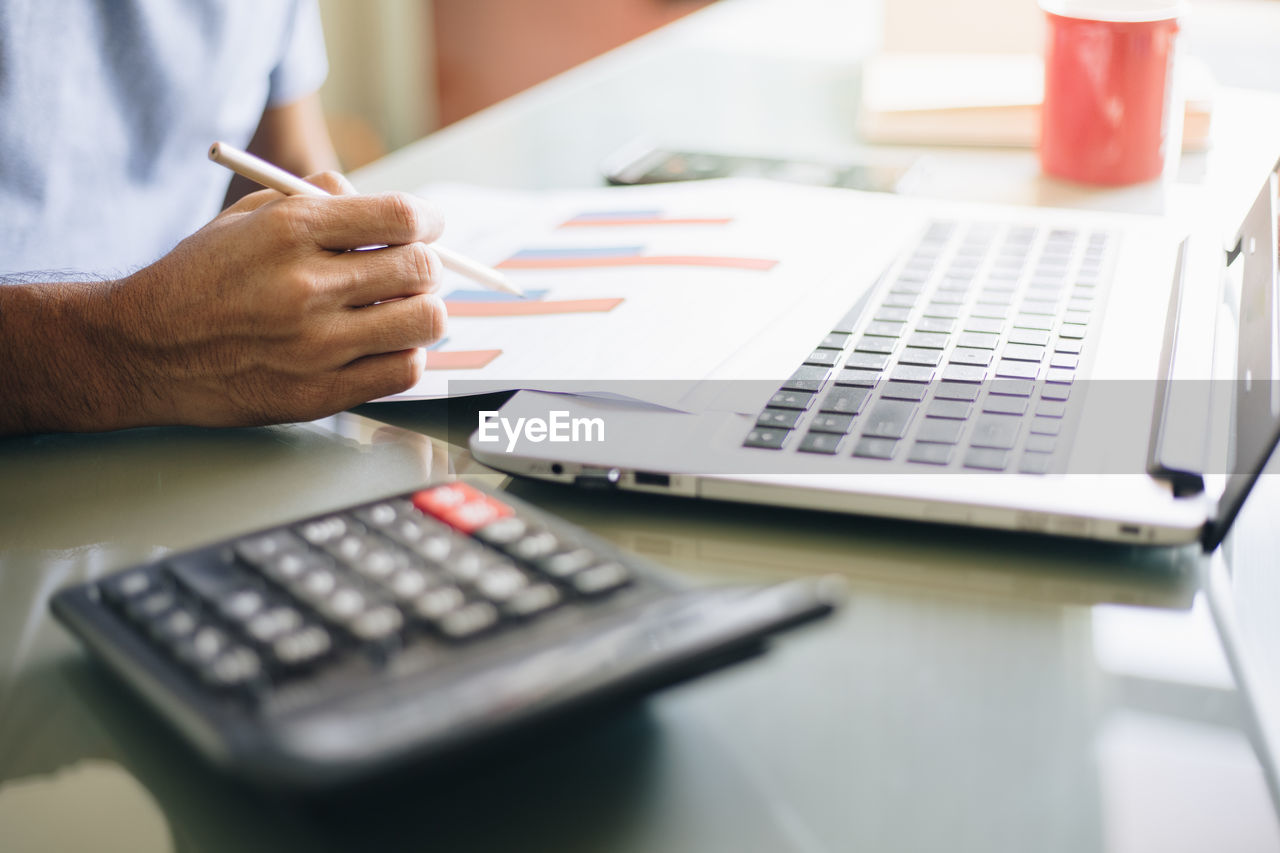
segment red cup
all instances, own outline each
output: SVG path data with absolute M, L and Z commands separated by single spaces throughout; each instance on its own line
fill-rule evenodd
M 1161 175 L 1173 145 L 1181 145 L 1169 128 L 1181 126 L 1172 109 L 1173 65 L 1181 4 L 1164 0 L 1126 0 L 1079 2 L 1068 0 L 1041 0 L 1048 20 L 1045 56 L 1045 90 L 1041 114 L 1040 161 L 1045 174 L 1095 185 L 1121 185 L 1151 180 Z

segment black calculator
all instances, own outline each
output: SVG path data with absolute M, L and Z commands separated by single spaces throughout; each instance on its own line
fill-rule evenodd
M 553 720 L 642 694 L 758 652 L 769 634 L 831 612 L 841 593 L 831 579 L 803 579 L 766 587 L 694 587 L 529 504 L 461 482 L 449 482 L 249 534 L 119 572 L 100 580 L 60 591 L 51 602 L 54 614 L 215 766 L 266 788 L 334 788 L 401 766 L 439 760 Z

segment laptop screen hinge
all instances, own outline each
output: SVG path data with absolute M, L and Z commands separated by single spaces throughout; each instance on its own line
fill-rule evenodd
M 1174 279 L 1166 320 L 1147 461 L 1147 471 L 1152 477 L 1169 482 L 1176 497 L 1196 495 L 1204 491 L 1203 472 L 1205 468 L 1208 450 L 1209 421 L 1206 415 L 1210 410 L 1206 396 L 1209 390 L 1207 383 L 1174 381 L 1174 367 L 1178 352 L 1178 335 L 1186 273 L 1187 240 L 1179 244 L 1173 275 Z

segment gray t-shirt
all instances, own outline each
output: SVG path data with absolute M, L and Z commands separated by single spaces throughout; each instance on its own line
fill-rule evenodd
M 317 90 L 328 71 L 316 0 L 1 0 L 0 5 L 0 276 L 26 272 L 51 281 L 75 273 L 117 277 L 153 262 L 218 213 L 231 173 L 207 160 L 208 146 L 217 139 L 245 148 L 267 106 L 290 103 Z

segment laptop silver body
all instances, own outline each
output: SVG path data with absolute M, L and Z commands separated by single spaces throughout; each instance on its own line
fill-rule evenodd
M 1272 170 L 1246 221 L 1225 241 L 1222 225 L 1074 211 L 936 203 L 865 194 L 859 203 L 880 208 L 899 234 L 905 218 L 914 236 L 876 281 L 850 281 L 851 309 L 844 318 L 784 317 L 726 362 L 749 362 L 760 382 L 779 389 L 758 412 L 706 405 L 682 412 L 635 403 L 623 388 L 614 398 L 520 391 L 496 412 L 483 413 L 469 444 L 477 460 L 506 472 L 551 481 L 672 495 L 1053 534 L 1146 545 L 1217 544 L 1274 447 L 1280 404 L 1276 391 L 1277 172 Z M 510 424 L 598 425 L 565 441 L 547 440 L 546 431 L 511 431 Z M 715 400 L 714 377 L 690 396 Z M 849 251 L 880 236 L 851 234 Z M 881 414 L 904 413 L 908 423 L 887 423 Z M 1031 247 L 1023 267 L 1015 264 L 1019 248 Z M 989 317 L 970 317 L 986 299 Z M 1042 284 L 1049 302 L 1033 302 Z M 1047 303 L 1059 313 L 1034 312 Z

